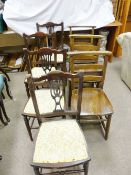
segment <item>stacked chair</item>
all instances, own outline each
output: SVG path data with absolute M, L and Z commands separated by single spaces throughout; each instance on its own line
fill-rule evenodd
M 49 174 L 65 174 L 82 172 L 86 175 L 88 174 L 88 167 L 90 159 L 86 142 L 83 133 L 78 124 L 84 121 L 91 122 L 99 122 L 103 131 L 105 139 L 107 140 L 109 132 L 112 114 L 113 114 L 113 108 L 103 89 L 108 58 L 112 53 L 108 51 L 100 51 L 101 43 L 103 36 L 99 35 L 94 35 L 94 26 L 91 27 L 91 34 L 73 34 L 72 28 L 75 26 L 70 26 L 70 45 L 71 51 L 69 52 L 63 49 L 63 23 L 57 24 L 50 22 L 45 24 L 36 24 L 37 28 L 37 32 L 29 36 L 25 34 L 23 35 L 25 42 L 26 49 L 24 49 L 24 58 L 28 73 L 25 83 L 28 97 L 28 99 L 22 114 L 24 118 L 25 124 L 31 141 L 33 141 L 33 136 L 32 129 L 39 129 L 39 131 L 36 142 L 32 166 L 36 175 Z M 57 34 L 54 29 L 58 27 L 61 27 L 61 38 L 59 43 L 57 40 Z M 67 54 L 70 58 L 70 71 L 66 73 L 66 60 Z M 34 127 L 34 121 L 38 121 L 38 127 Z M 103 58 L 103 62 L 99 62 L 99 57 Z M 45 169 L 48 169 L 49 173 L 45 173 Z M 75 168 L 80 165 L 82 165 L 78 168 Z

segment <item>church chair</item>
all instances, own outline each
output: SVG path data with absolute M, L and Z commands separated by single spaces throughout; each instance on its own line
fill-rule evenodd
M 74 117 L 79 118 L 78 116 L 80 112 L 81 103 L 82 87 L 82 76 L 79 75 L 81 74 L 73 74 L 67 73 L 57 70 L 56 71 L 52 71 L 47 74 L 43 75 L 43 76 L 38 78 L 34 78 L 30 76 L 30 78 L 27 78 L 30 93 L 30 97 L 27 102 L 22 115 L 24 116 L 24 120 L 31 140 L 33 141 L 32 133 L 31 131 L 33 128 L 32 120 L 34 122 L 35 119 L 37 119 L 40 126 L 41 122 L 41 118 L 46 119 L 50 119 L 56 117 L 62 116 L 64 119 L 67 115 L 70 116 L 76 116 Z M 76 98 L 77 102 L 76 103 L 76 107 L 74 108 L 68 106 L 69 98 L 68 94 L 69 90 L 69 85 L 68 87 L 69 82 L 73 80 L 75 78 L 79 79 L 78 80 L 78 88 L 77 95 L 78 98 Z M 48 88 L 45 88 L 37 89 L 38 86 L 42 86 L 43 88 L 45 80 L 48 84 Z
M 46 48 L 41 48 L 37 51 L 29 51 L 26 49 L 24 49 L 24 55 L 27 66 L 28 73 L 32 75 L 35 78 L 41 77 L 43 75 L 49 72 L 50 71 L 60 69 L 63 71 L 66 71 L 66 50 L 57 50 L 44 47 Z M 57 58 L 58 58 L 60 54 L 61 54 L 63 58 L 63 63 L 62 61 L 61 67 L 58 67 L 58 63 Z M 28 85 L 26 79 L 25 81 L 25 85 L 28 97 L 29 97 Z M 33 61 L 34 60 L 36 61 Z
M 71 73 L 75 73 L 82 72 L 83 74 L 83 87 L 82 100 L 80 117 L 79 119 L 80 123 L 83 122 L 99 122 L 103 132 L 106 140 L 108 139 L 108 137 L 113 111 L 113 109 L 112 105 L 104 91 L 103 88 L 106 72 L 107 63 L 107 59 L 111 54 L 111 52 L 107 51 L 78 51 L 74 52 L 69 52 L 70 58 L 70 69 Z M 88 58 L 84 58 L 80 56 L 85 54 L 91 56 L 97 56 L 102 55 L 103 61 L 104 62 L 98 63 L 88 64 L 82 63 Z M 76 91 L 75 87 L 77 87 L 77 80 L 75 80 L 72 84 L 72 89 L 75 89 L 72 91 Z M 72 97 L 72 101 L 71 103 L 75 104 L 75 97 Z M 79 60 L 79 64 L 77 63 Z M 71 93 L 74 94 L 76 93 Z

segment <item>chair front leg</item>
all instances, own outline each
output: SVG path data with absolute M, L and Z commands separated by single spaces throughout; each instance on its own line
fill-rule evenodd
M 1 103 L 0 106 L 0 120 L 5 126 L 8 125 L 8 122 L 5 122 L 3 118 L 1 108 Z
M 27 116 L 23 116 L 24 118 L 25 123 L 29 136 L 31 140 L 32 142 L 33 140 L 31 129 L 29 123 L 28 117 Z
M 11 98 L 9 99 L 13 99 L 12 94 L 11 96 L 11 91 L 9 89 L 8 82 L 7 84 L 7 79 L 5 78 L 4 77 L 4 81 L 6 88 L 7 95 Z
M 34 166 L 33 167 L 35 174 L 36 175 L 40 175 L 39 168 Z
M 86 162 L 86 164 L 85 162 L 83 166 L 84 170 L 84 175 L 88 175 L 88 172 L 89 162 Z

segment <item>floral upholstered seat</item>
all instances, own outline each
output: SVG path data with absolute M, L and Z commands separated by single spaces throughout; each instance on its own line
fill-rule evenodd
M 83 134 L 76 120 L 62 120 L 58 121 L 53 121 L 42 123 L 37 139 L 35 149 L 33 160 L 33 163 L 63 163 L 79 161 L 83 160 L 88 159 L 87 145 Z

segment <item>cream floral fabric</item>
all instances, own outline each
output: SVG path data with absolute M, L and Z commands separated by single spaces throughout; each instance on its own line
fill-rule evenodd
M 31 70 L 33 78 L 38 78 L 42 76 L 43 75 L 45 75 L 45 73 L 42 67 L 33 67 L 35 68 L 31 68 L 33 69 Z M 55 67 L 52 67 L 52 71 L 55 71 L 56 70 Z M 46 73 L 48 73 L 47 71 Z
M 35 93 L 37 101 L 38 107 L 41 115 L 42 114 L 50 112 L 54 112 L 53 111 L 55 108 L 55 102 L 52 98 L 50 92 L 50 90 L 48 89 L 42 89 L 40 90 L 36 90 Z M 34 106 L 32 100 L 32 98 L 30 97 L 26 105 L 24 110 L 24 114 L 28 114 L 26 115 L 30 114 L 35 115 L 35 111 Z M 62 98 L 61 101 L 62 109 L 64 106 L 64 98 Z
M 57 60 L 56 58 L 57 63 L 63 62 L 63 54 L 57 54 Z M 54 60 L 54 56 L 53 54 L 51 58 L 52 60 L 53 62 Z
M 52 163 L 69 162 L 81 160 L 86 159 L 88 158 L 87 147 L 87 145 L 84 137 L 76 121 L 77 120 L 62 120 L 58 121 L 54 121 L 46 122 L 42 124 L 37 138 L 35 150 L 33 160 L 34 163 Z

